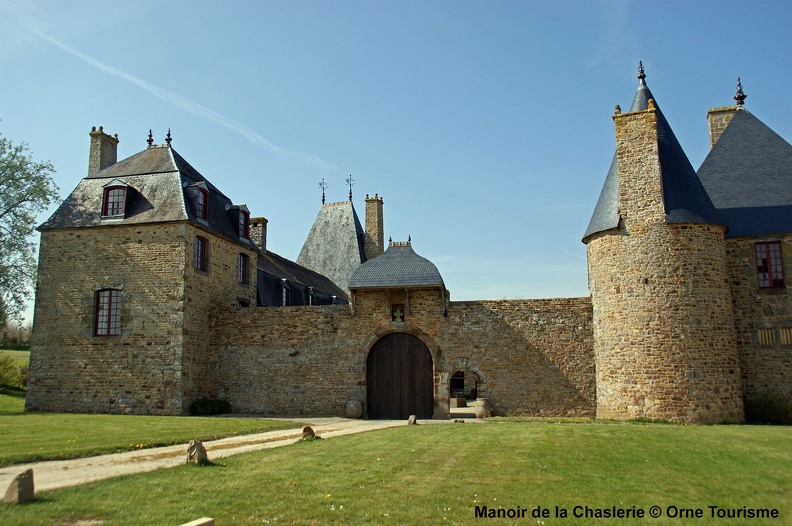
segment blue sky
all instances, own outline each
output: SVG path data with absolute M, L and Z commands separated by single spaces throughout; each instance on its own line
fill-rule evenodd
M 709 149 L 706 115 L 708 108 L 732 104 L 738 74 L 748 95 L 745 107 L 786 139 L 792 141 L 792 60 L 792 4 L 785 1 L 490 1 L 134 1 L 70 1 L 4 0 L 0 6 L 0 132 L 16 143 L 27 142 L 36 159 L 52 161 L 63 198 L 86 176 L 90 128 L 96 125 L 119 137 L 119 161 L 145 148 L 150 127 L 159 144 L 171 128 L 174 148 L 236 203 L 246 203 L 254 216 L 269 218 L 268 249 L 295 260 L 321 204 L 320 180 L 328 182 L 327 201 L 347 200 L 346 177 L 354 177 L 354 204 L 363 220 L 365 193 L 384 196 L 385 239 L 412 240 L 415 251 L 435 262 L 454 300 L 588 296 L 585 247 L 580 240 L 594 207 L 615 148 L 612 115 L 615 103 L 628 108 L 635 91 L 638 60 L 643 60 L 649 86 L 695 168 L 701 164 Z

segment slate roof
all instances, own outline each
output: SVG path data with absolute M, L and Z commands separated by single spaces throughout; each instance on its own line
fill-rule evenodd
M 724 224 L 690 163 L 645 81 L 642 77 L 629 112 L 648 110 L 648 100 L 654 98 L 657 116 L 658 150 L 663 189 L 664 204 L 667 223 L 699 223 Z M 587 229 L 583 237 L 584 242 L 592 234 L 619 227 L 620 213 L 618 198 L 618 159 L 614 154 L 604 185 Z
M 83 179 L 47 221 L 37 228 L 41 231 L 70 228 L 93 227 L 123 224 L 135 224 L 180 221 L 189 221 L 198 224 L 214 233 L 255 249 L 255 244 L 238 236 L 236 225 L 229 217 L 229 211 L 237 208 L 225 195 L 207 180 L 170 146 L 153 146 Z M 128 186 L 126 211 L 123 218 L 103 218 L 101 214 L 105 186 L 116 181 Z M 198 221 L 195 211 L 195 193 L 202 184 L 209 194 L 209 221 Z
M 393 244 L 381 255 L 359 266 L 352 276 L 349 282 L 349 289 L 374 288 L 406 288 L 445 287 L 443 280 L 436 266 L 427 259 L 417 255 L 409 244 Z
M 324 276 L 287 259 L 271 251 L 267 251 L 264 253 L 259 253 L 257 260 L 257 270 L 261 271 L 281 279 L 286 279 L 291 282 L 302 284 L 306 287 L 312 287 L 318 292 L 322 292 L 330 296 L 336 296 L 343 301 L 348 299 L 346 292 L 334 284 L 331 280 Z
M 297 263 L 329 278 L 340 288 L 346 290 L 352 273 L 366 260 L 365 249 L 365 234 L 351 201 L 323 204 L 315 220 L 297 259 Z
M 792 232 L 792 146 L 757 118 L 745 109 L 738 109 L 719 139 L 698 170 L 699 177 L 729 229 L 727 237 L 776 234 Z

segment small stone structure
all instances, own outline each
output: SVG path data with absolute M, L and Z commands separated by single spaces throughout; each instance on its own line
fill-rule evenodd
M 208 463 L 208 455 L 206 450 L 201 441 L 197 440 L 191 440 L 189 443 L 187 453 L 187 463 L 199 464 Z
M 35 487 L 34 482 L 33 469 L 28 469 L 22 473 L 18 474 L 12 481 L 7 489 L 2 502 L 17 504 L 31 502 L 35 500 Z

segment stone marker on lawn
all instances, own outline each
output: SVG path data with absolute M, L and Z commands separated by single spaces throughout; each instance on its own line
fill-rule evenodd
M 187 463 L 191 463 L 200 464 L 208 462 L 208 458 L 206 450 L 201 441 L 197 440 L 191 440 L 189 443 L 187 453 Z
M 33 469 L 29 469 L 24 472 L 16 476 L 8 487 L 2 502 L 17 504 L 35 501 L 35 493 L 33 473 Z

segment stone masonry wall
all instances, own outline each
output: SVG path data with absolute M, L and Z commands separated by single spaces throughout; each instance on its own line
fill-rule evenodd
M 181 362 L 184 288 L 183 281 L 185 254 L 183 225 L 109 226 L 87 229 L 42 232 L 41 239 L 26 411 L 180 414 L 182 410 Z M 96 292 L 107 287 L 121 290 L 121 337 L 94 336 Z
M 739 360 L 736 348 L 730 290 L 726 280 L 725 252 L 722 227 L 704 224 L 666 224 L 658 157 L 656 113 L 650 106 L 650 110 L 615 116 L 619 170 L 619 202 L 623 221 L 620 230 L 596 234 L 588 242 L 589 279 L 593 305 L 595 352 L 597 367 L 597 418 L 647 418 L 691 422 L 737 422 L 743 419 Z
M 215 312 L 238 308 L 238 304 L 242 303 L 254 308 L 256 304 L 256 253 L 240 245 L 191 225 L 186 225 L 187 245 L 184 279 L 185 296 L 184 313 L 184 411 L 188 411 L 189 403 L 202 396 L 216 397 L 217 393 L 213 388 L 218 382 L 211 374 L 216 368 L 213 360 L 223 359 L 210 352 L 209 341 L 210 316 Z M 208 239 L 208 268 L 206 272 L 195 269 L 194 250 L 196 235 Z M 238 284 L 237 263 L 240 252 L 249 257 L 248 284 Z
M 737 106 L 725 106 L 710 109 L 707 116 L 709 127 L 709 132 L 711 147 L 713 147 L 719 139 L 725 129 L 730 122 L 737 110 Z
M 755 238 L 734 238 L 726 240 L 726 249 L 734 308 L 738 348 L 740 352 L 744 395 L 747 401 L 770 391 L 782 394 L 792 403 L 792 294 L 788 284 L 792 276 L 792 235 Z M 779 289 L 762 289 L 758 288 L 754 242 L 781 241 L 784 270 L 787 286 Z
M 218 395 L 228 399 L 235 411 L 283 415 L 344 415 L 348 399 L 366 400 L 366 361 L 369 350 L 381 337 L 392 332 L 405 332 L 419 337 L 429 348 L 434 359 L 435 402 L 447 411 L 450 376 L 459 369 L 478 376 L 480 395 L 490 397 L 496 414 L 561 415 L 593 415 L 595 404 L 594 365 L 592 353 L 591 306 L 588 298 L 545 300 L 451 302 L 444 316 L 440 290 L 429 290 L 391 293 L 391 303 L 409 303 L 404 322 L 390 320 L 385 291 L 357 292 L 354 315 L 350 306 L 297 307 L 242 309 L 218 313 L 212 319 L 212 350 L 215 360 Z

